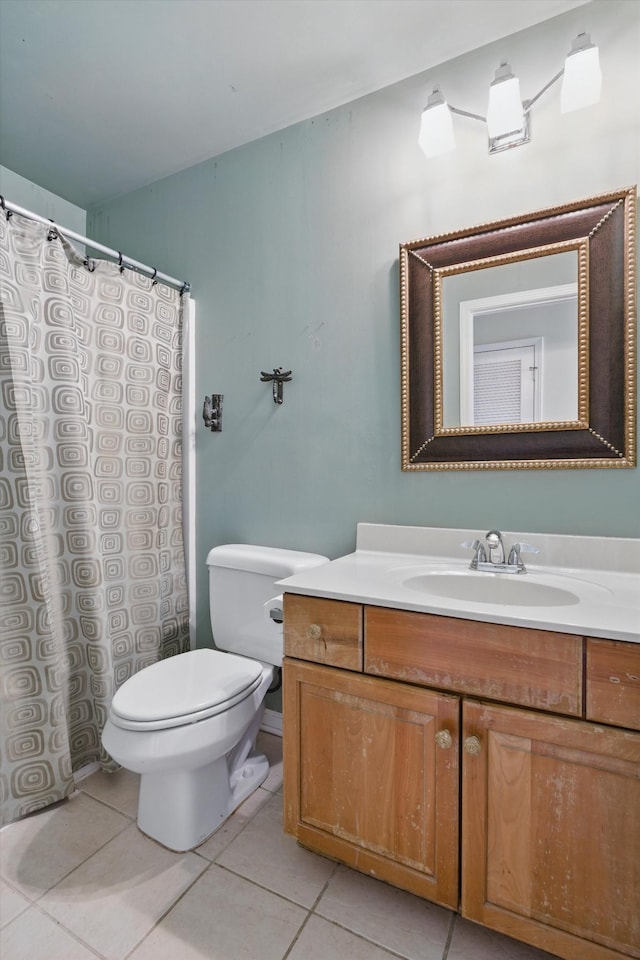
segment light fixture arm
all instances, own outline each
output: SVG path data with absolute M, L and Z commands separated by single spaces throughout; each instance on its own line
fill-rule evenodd
M 531 99 L 523 101 L 523 106 L 524 112 L 529 112 L 533 105 L 556 83 L 563 77 L 565 71 L 562 69 L 550 80 Z M 448 103 L 449 110 L 454 114 L 476 120 L 486 123 L 487 118 L 481 115 L 460 109 Z
M 523 106 L 524 112 L 529 112 L 533 105 L 556 83 L 564 76 L 564 69 L 562 69 L 549 81 L 547 82 L 535 96 L 528 100 L 523 100 Z M 454 114 L 476 120 L 486 123 L 486 117 L 481 115 L 460 109 L 448 104 L 449 110 Z
M 449 110 L 454 114 L 477 120 L 486 123 L 486 117 L 477 114 L 462 110 L 452 106 L 449 103 Z
M 556 82 L 562 78 L 565 72 L 563 68 L 532 98 L 523 102 L 523 107 L 525 112 L 528 112 L 535 103 L 539 100 L 541 96 L 549 90 Z

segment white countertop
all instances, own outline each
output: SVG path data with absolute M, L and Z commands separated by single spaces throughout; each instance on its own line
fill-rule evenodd
M 295 593 L 454 617 L 640 643 L 640 539 L 581 537 L 530 533 L 502 532 L 507 550 L 515 542 L 528 542 L 538 547 L 541 554 L 522 556 L 528 571 L 524 574 L 471 573 L 468 567 L 473 552 L 460 546 L 463 541 L 484 538 L 486 532 L 451 528 L 408 527 L 374 524 L 358 524 L 356 552 L 281 581 L 278 585 L 284 592 Z M 483 578 L 518 579 L 563 590 L 569 599 L 559 605 L 520 605 L 453 599 L 424 591 L 421 585 L 442 574 Z M 480 586 L 473 592 L 482 593 Z

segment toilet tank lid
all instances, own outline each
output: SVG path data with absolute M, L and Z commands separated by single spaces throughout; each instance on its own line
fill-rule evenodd
M 247 544 L 227 544 L 214 547 L 208 553 L 206 562 L 209 567 L 222 567 L 262 574 L 276 578 L 284 578 L 305 570 L 330 562 L 328 558 L 317 554 L 279 548 Z

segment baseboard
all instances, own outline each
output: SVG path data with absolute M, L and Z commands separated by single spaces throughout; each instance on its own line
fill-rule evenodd
M 277 736 L 282 737 L 282 714 L 276 711 L 265 708 L 261 728 L 261 730 Z
M 94 761 L 84 766 L 77 771 L 75 771 L 73 775 L 75 784 L 77 784 L 101 769 L 100 762 Z

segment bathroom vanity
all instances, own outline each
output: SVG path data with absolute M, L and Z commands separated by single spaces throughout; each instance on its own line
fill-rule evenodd
M 522 535 L 539 545 L 541 564 L 516 577 L 470 572 L 461 544 L 469 532 L 360 524 L 356 553 L 284 582 L 284 707 L 285 829 L 307 847 L 461 913 L 468 918 L 570 960 L 610 960 L 640 956 L 640 541 Z

